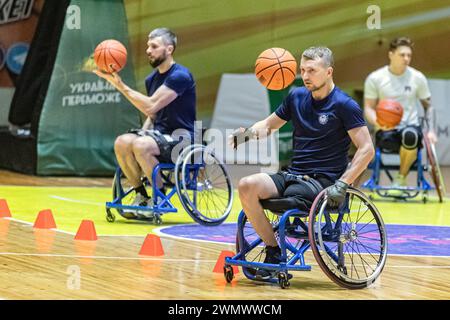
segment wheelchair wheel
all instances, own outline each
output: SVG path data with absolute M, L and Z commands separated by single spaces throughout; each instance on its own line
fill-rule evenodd
M 176 184 L 177 193 L 184 208 L 191 217 L 199 224 L 212 226 L 221 224 L 228 216 L 231 210 L 233 199 L 233 189 L 231 179 L 228 174 L 225 167 L 213 152 L 209 151 L 207 147 L 201 145 L 197 145 L 181 153 L 177 161 L 174 172 Z
M 439 202 L 442 202 L 445 194 L 445 187 L 444 182 L 438 161 L 438 160 L 434 145 L 431 143 L 426 135 L 424 135 L 424 143 L 426 148 L 427 158 L 431 168 L 431 174 L 437 193 L 439 198 Z
M 242 223 L 238 225 L 236 240 L 236 252 L 248 251 L 242 257 L 243 261 L 254 262 L 258 262 L 262 263 L 264 260 L 266 255 L 265 252 L 265 246 L 259 236 L 253 228 L 251 224 L 248 220 L 243 211 L 242 210 L 241 215 L 243 214 Z M 266 215 L 267 219 L 274 229 L 277 241 L 279 240 L 278 231 L 278 225 L 280 218 L 280 216 L 274 214 L 268 210 L 264 210 Z M 256 274 L 257 269 L 253 268 L 245 267 L 241 267 L 245 275 L 250 278 L 253 278 Z M 251 244 L 257 241 L 261 242 L 253 249 L 249 250 Z
M 121 205 L 131 205 L 135 198 L 136 194 L 133 190 L 132 186 L 127 179 L 120 168 L 116 172 L 113 181 L 113 185 L 112 190 L 113 188 L 113 199 L 117 199 L 117 198 L 121 197 Z M 122 216 L 127 219 L 137 219 L 137 215 L 132 212 L 125 211 L 119 208 L 116 208 L 117 212 Z M 143 178 L 144 185 L 148 179 Z
M 353 188 L 348 188 L 345 203 L 338 209 L 327 208 L 326 191 L 322 191 L 315 200 L 311 208 L 309 218 L 309 239 L 313 253 L 320 267 L 329 278 L 340 286 L 350 289 L 358 289 L 366 287 L 375 282 L 385 266 L 387 255 L 387 236 L 384 224 L 380 214 L 375 206 L 363 192 Z

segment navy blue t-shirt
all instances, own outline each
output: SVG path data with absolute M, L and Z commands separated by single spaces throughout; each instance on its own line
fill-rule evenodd
M 169 70 L 162 74 L 156 69 L 145 79 L 145 83 L 148 95 L 151 96 L 162 84 L 176 92 L 178 96 L 170 104 L 158 111 L 154 124 L 154 129 L 159 131 L 164 134 L 170 134 L 177 129 L 184 129 L 189 131 L 192 138 L 194 133 L 194 123 L 196 119 L 196 87 L 194 79 L 187 67 L 174 63 Z
M 351 140 L 347 132 L 348 130 L 366 125 L 361 108 L 352 98 L 335 86 L 328 96 L 322 100 L 314 100 L 310 91 L 303 87 L 293 89 L 275 112 L 277 116 L 286 121 L 292 120 L 293 126 L 293 155 L 292 162 L 288 169 L 289 173 L 300 174 L 322 174 L 334 181 L 340 178 L 347 168 L 348 162 L 348 152 Z

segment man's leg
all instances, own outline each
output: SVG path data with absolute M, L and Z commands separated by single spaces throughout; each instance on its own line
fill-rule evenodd
M 139 137 L 134 134 L 125 134 L 118 137 L 115 141 L 114 148 L 117 160 L 120 167 L 132 186 L 136 188 L 142 185 L 141 178 L 142 171 L 133 153 L 133 145 L 134 141 Z
M 138 137 L 133 143 L 132 150 L 133 148 L 133 153 L 139 165 L 144 173 L 147 177 L 150 182 L 152 182 L 152 173 L 154 168 L 159 162 L 156 157 L 160 155 L 160 151 L 158 146 L 156 142 L 152 137 L 148 136 Z M 162 181 L 160 175 L 158 175 L 156 185 L 158 188 L 162 188 Z
M 261 173 L 242 178 L 239 182 L 238 187 L 239 195 L 244 212 L 255 230 L 267 246 L 275 247 L 278 246 L 271 224 L 269 222 L 259 201 L 261 199 L 266 199 L 279 196 L 278 190 L 270 176 L 264 173 Z
M 399 153 L 400 155 L 400 168 L 399 173 L 404 177 L 406 177 L 412 165 L 417 158 L 417 148 L 413 149 L 406 149 L 406 148 L 402 146 Z
M 401 130 L 401 145 L 399 153 L 400 157 L 400 168 L 399 173 L 401 182 L 406 185 L 405 179 L 410 170 L 411 166 L 417 158 L 417 150 L 419 146 L 422 137 L 421 132 L 419 127 L 412 126 L 408 126 Z

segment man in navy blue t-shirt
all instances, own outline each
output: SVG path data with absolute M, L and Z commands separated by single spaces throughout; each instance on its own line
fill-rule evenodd
M 108 81 L 128 99 L 133 105 L 148 117 L 141 129 L 134 129 L 129 132 L 118 137 L 115 142 L 114 148 L 119 165 L 136 192 L 136 197 L 132 205 L 146 206 L 149 202 L 149 197 L 141 180 L 142 175 L 147 175 L 150 182 L 153 169 L 158 162 L 176 162 L 176 155 L 172 156 L 172 148 L 182 140 L 183 144 L 193 142 L 194 134 L 194 123 L 196 119 L 196 91 L 195 82 L 191 73 L 187 68 L 175 62 L 173 56 L 177 43 L 176 35 L 167 28 L 158 28 L 149 33 L 146 52 L 151 66 L 156 69 L 145 79 L 147 95 L 141 93 L 128 87 L 121 79 L 117 73 L 107 74 L 96 70 L 95 73 Z M 162 182 L 158 181 L 158 187 L 162 188 Z M 153 121 L 153 130 L 149 129 Z
M 292 90 L 275 112 L 265 119 L 256 123 L 249 129 L 241 128 L 232 136 L 234 147 L 248 138 L 260 138 L 283 126 L 288 120 L 293 122 L 293 161 L 286 171 L 270 175 L 264 173 L 255 174 L 241 179 L 238 186 L 240 199 L 245 213 L 254 228 L 266 245 L 266 257 L 264 262 L 276 264 L 280 262 L 280 250 L 271 225 L 266 218 L 259 200 L 280 197 L 294 197 L 298 206 L 306 209 L 323 189 L 327 187 L 328 203 L 335 207 L 344 201 L 347 188 L 367 167 L 374 154 L 374 147 L 361 110 L 357 103 L 333 83 L 333 57 L 330 49 L 323 47 L 312 47 L 303 52 L 300 65 L 301 75 L 305 86 Z M 351 141 L 356 145 L 357 151 L 349 169 L 347 155 Z M 260 268 L 257 272 L 257 277 L 264 279 L 274 276 L 273 272 Z

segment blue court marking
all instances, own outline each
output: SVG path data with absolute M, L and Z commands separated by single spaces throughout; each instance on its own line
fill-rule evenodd
M 397 224 L 387 224 L 386 226 L 388 237 L 388 254 L 403 255 L 434 256 L 439 256 L 450 257 L 450 227 L 440 226 L 399 225 Z M 231 244 L 235 245 L 236 233 L 236 223 L 227 223 L 219 226 L 211 227 L 202 226 L 197 224 L 179 225 L 166 227 L 159 230 L 162 234 L 188 239 Z

